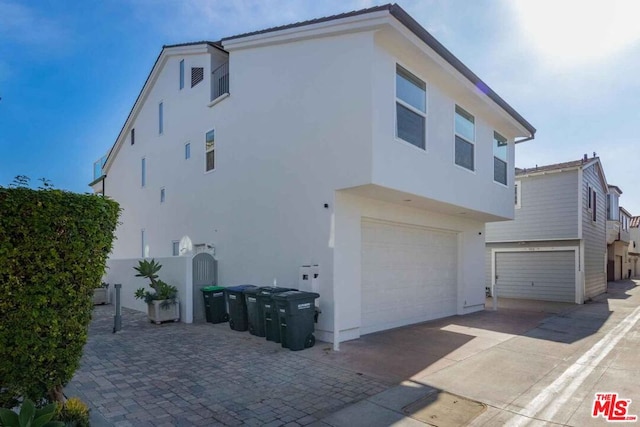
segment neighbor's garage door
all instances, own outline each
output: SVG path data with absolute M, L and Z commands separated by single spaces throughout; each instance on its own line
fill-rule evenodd
M 457 235 L 453 232 L 440 231 L 416 226 L 362 219 L 362 245 L 361 270 L 362 280 L 361 333 L 363 334 L 456 314 L 457 284 Z
M 498 297 L 517 298 L 552 301 L 575 302 L 576 276 L 575 251 L 569 251 L 496 252 L 496 292 Z

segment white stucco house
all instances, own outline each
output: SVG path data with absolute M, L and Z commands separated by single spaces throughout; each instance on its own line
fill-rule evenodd
M 111 260 L 188 255 L 209 248 L 218 262 L 218 284 L 225 286 L 241 284 L 271 285 L 275 277 L 279 286 L 298 287 L 301 266 L 315 266 L 322 313 L 315 330 L 319 339 L 336 343 L 372 332 L 446 316 L 473 312 L 484 309 L 484 223 L 514 218 L 514 143 L 533 138 L 536 129 L 397 5 L 387 5 L 225 38 L 220 41 L 164 46 L 92 187 L 119 202 L 123 209 Z

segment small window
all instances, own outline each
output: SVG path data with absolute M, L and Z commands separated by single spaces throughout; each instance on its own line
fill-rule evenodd
M 202 81 L 203 81 L 204 77 L 204 68 L 202 67 L 193 67 L 195 68 L 191 68 L 191 86 L 192 88 Z
M 206 165 L 205 170 L 210 171 L 215 169 L 215 132 L 216 131 L 212 130 L 206 133 L 205 147 Z
M 592 198 L 593 190 L 591 186 L 589 184 L 588 189 L 588 210 L 592 210 L 592 206 L 593 202 Z
M 190 143 L 186 143 L 185 146 L 185 151 L 184 153 L 185 159 L 190 159 L 191 156 Z
M 160 202 L 163 203 L 164 203 L 166 199 L 166 195 L 165 188 L 161 188 L 160 193 Z
M 182 59 L 179 64 L 179 88 L 181 91 L 184 87 L 184 81 L 185 73 L 184 75 L 185 69 L 184 59 Z
M 179 241 L 172 241 L 172 256 L 178 256 L 180 255 L 179 250 Z
M 494 181 L 502 184 L 507 185 L 507 140 L 495 131 L 494 133 Z
M 163 102 L 160 102 L 159 105 L 158 113 L 159 125 L 159 134 L 163 134 Z
M 475 117 L 460 107 L 456 105 L 455 108 L 455 164 L 456 164 L 472 171 L 475 170 L 474 160 L 475 156 L 474 150 L 475 136 Z
M 515 208 L 517 209 L 521 208 L 521 183 L 520 181 L 516 181 L 514 185 L 515 199 Z
M 133 128 L 131 129 L 130 138 L 130 144 L 133 145 L 135 144 L 135 128 Z
M 597 221 L 597 194 L 595 190 L 593 190 L 592 193 L 592 221 Z
M 422 149 L 425 149 L 426 132 L 426 84 L 421 80 L 398 64 L 396 67 L 396 137 L 412 144 Z
M 141 186 L 144 187 L 146 186 L 146 158 L 142 158 L 141 161 Z

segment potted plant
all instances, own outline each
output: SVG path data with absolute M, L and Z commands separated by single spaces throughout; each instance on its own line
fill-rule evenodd
M 109 295 L 108 291 L 109 283 L 102 282 L 99 287 L 94 288 L 93 295 L 93 305 L 105 304 L 109 304 Z
M 135 293 L 135 298 L 144 300 L 148 307 L 148 316 L 151 321 L 157 324 L 166 321 L 178 321 L 180 317 L 179 306 L 179 302 L 177 296 L 177 288 L 158 279 L 157 272 L 163 267 L 153 259 L 150 261 L 140 259 L 138 267 L 132 267 L 139 273 L 134 276 L 148 278 L 152 291 L 141 288 L 137 289 Z

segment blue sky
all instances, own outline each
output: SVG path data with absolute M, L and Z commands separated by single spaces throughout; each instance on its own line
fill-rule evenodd
M 371 6 L 385 2 L 357 0 L 295 1 L 212 0 L 208 1 L 114 0 L 106 1 L 0 0 L 0 185 L 7 185 L 17 174 L 47 178 L 57 187 L 83 193 L 92 177 L 92 162 L 110 149 L 163 44 L 219 39 L 230 35 Z M 635 20 L 640 10 L 633 0 L 473 0 L 405 0 L 398 3 L 537 128 L 536 140 L 516 146 L 516 166 L 525 167 L 574 160 L 594 151 L 601 157 L 609 183 L 618 185 L 624 191 L 620 203 L 634 214 L 640 215 L 640 187 L 634 181 L 640 162 L 640 136 L 635 129 L 640 121 L 640 29 Z

